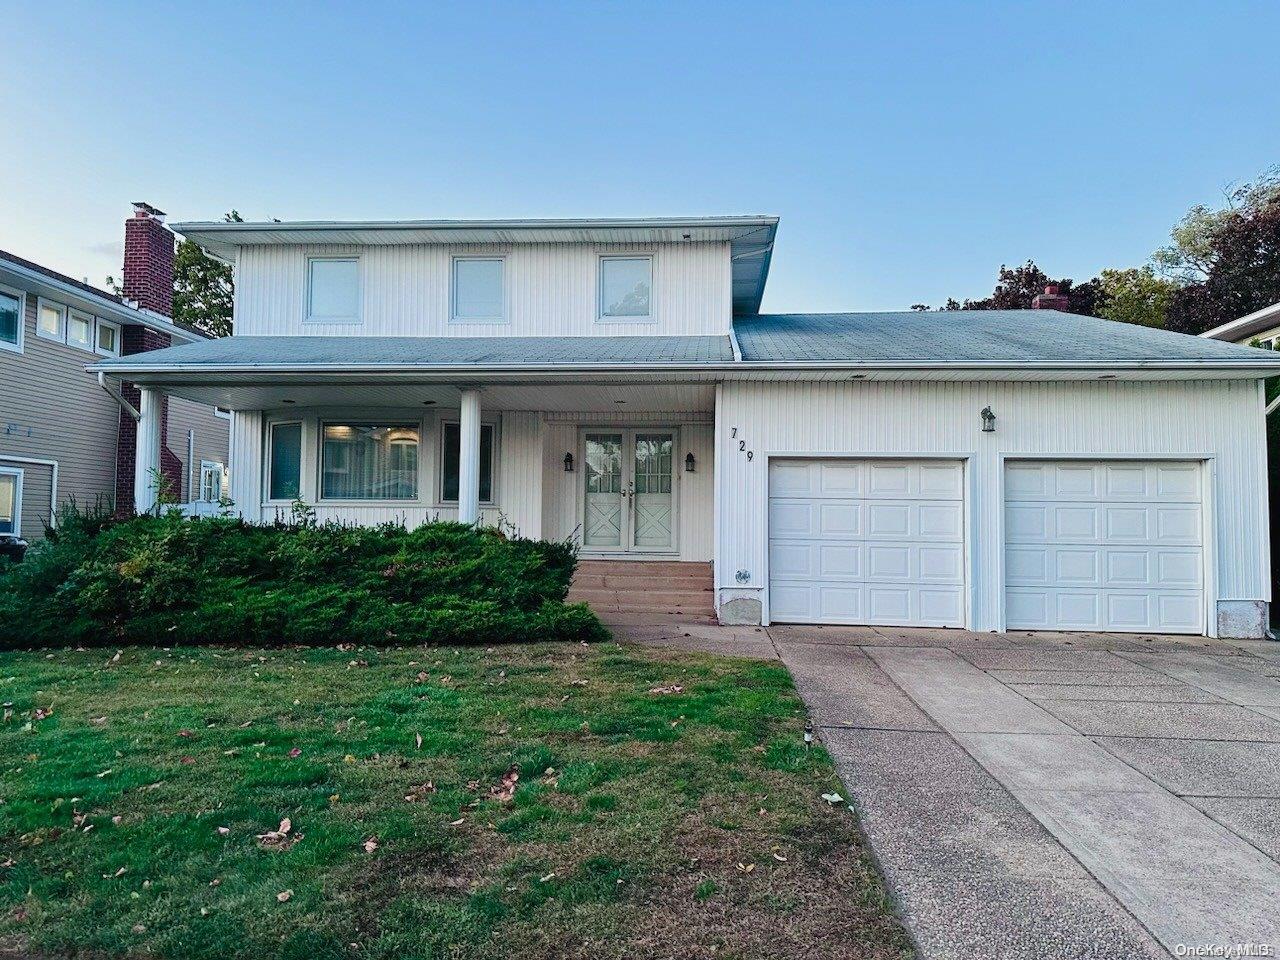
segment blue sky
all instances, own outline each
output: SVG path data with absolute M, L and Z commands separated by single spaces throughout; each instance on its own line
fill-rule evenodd
M 235 206 L 249 219 L 435 218 L 773 213 L 782 217 L 765 310 L 887 309 L 989 293 L 998 265 L 1033 258 L 1049 272 L 1086 280 L 1102 267 L 1142 263 L 1191 203 L 1220 201 L 1223 187 L 1280 162 L 1280 3 L 739 3 L 314 4 L 8 4 L 5 53 L 0 59 L 0 120 L 8 135 L 0 159 L 0 247 L 97 283 L 119 268 L 121 225 L 133 200 L 148 200 L 178 219 L 213 219 Z

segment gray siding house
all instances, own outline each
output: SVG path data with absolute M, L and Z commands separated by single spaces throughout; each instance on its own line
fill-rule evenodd
M 5 251 L 0 251 L 0 532 L 33 541 L 43 537 L 46 523 L 55 520 L 59 507 L 73 499 L 81 505 L 105 504 L 122 513 L 133 510 L 137 390 L 128 383 L 108 391 L 85 366 L 104 357 L 118 357 L 206 339 L 203 334 L 171 321 L 174 238 L 155 209 L 140 203 L 127 224 L 122 296 L 103 291 Z M 229 418 L 207 405 L 175 397 L 167 403 L 163 469 L 175 498 L 192 506 L 221 496 L 227 461 Z

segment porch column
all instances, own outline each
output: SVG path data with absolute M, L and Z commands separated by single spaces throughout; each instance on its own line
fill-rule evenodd
M 164 398 L 161 392 L 153 388 L 142 387 L 140 391 L 139 411 L 141 415 L 137 423 L 134 465 L 134 505 L 136 513 L 145 513 L 154 509 L 158 498 L 156 478 L 161 465 L 161 448 L 164 413 Z
M 480 518 L 480 462 L 481 416 L 480 391 L 474 387 L 461 390 L 459 425 L 460 448 L 459 465 L 459 522 L 467 524 L 477 524 Z

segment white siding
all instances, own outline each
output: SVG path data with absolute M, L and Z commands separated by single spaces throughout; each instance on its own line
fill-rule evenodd
M 640 246 L 595 244 L 466 245 L 308 246 L 250 246 L 240 250 L 237 268 L 235 331 L 237 335 L 561 336 L 726 334 L 731 320 L 731 268 L 728 243 L 689 243 Z M 653 254 L 653 322 L 596 322 L 597 261 L 600 255 L 635 253 Z M 307 256 L 359 255 L 363 305 L 361 324 L 303 323 Z M 506 293 L 509 323 L 450 323 L 450 270 L 452 258 L 459 255 L 506 256 Z
M 731 383 L 721 386 L 719 460 L 721 483 L 717 584 L 722 596 L 763 595 L 767 574 L 767 464 L 770 456 L 881 455 L 953 457 L 966 460 L 971 530 L 971 628 L 989 630 L 1002 626 L 1002 459 L 1032 456 L 1151 457 L 1209 461 L 1207 499 L 1216 561 L 1206 577 L 1210 596 L 1220 600 L 1266 600 L 1270 599 L 1266 489 L 1266 457 L 1261 393 L 1255 381 L 1180 381 L 1176 382 L 804 383 Z M 979 412 L 989 404 L 998 418 L 995 433 L 982 434 Z M 734 578 L 739 570 L 748 572 L 742 584 Z

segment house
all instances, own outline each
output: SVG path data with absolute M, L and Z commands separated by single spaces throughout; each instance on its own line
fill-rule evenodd
M 1261 347 L 1265 349 L 1280 350 L 1280 302 L 1216 327 L 1199 335 L 1202 337 Z
M 1267 516 L 1257 508 L 1265 481 L 1262 378 L 1280 372 L 1275 353 L 1064 313 L 1051 291 L 1026 311 L 811 314 L 760 314 L 778 220 L 763 216 L 670 219 L 245 223 L 184 223 L 175 229 L 236 268 L 235 337 L 99 361 L 89 369 L 143 385 L 135 477 L 141 507 L 162 438 L 158 412 L 168 396 L 232 409 L 231 498 L 252 521 L 281 516 L 300 498 L 326 518 L 366 524 L 446 518 L 510 526 L 526 537 L 575 538 L 585 558 L 702 562 L 721 622 L 887 624 L 998 630 L 1055 629 L 1262 636 L 1270 597 Z
M 137 406 L 137 388 L 111 383 L 109 393 L 85 367 L 96 358 L 128 357 L 150 350 L 205 340 L 205 335 L 171 321 L 175 238 L 155 209 L 141 203 L 126 224 L 122 296 L 104 291 L 7 252 L 0 251 L 0 534 L 35 540 L 43 537 L 45 524 L 54 522 L 61 505 L 73 499 L 82 506 L 113 505 L 122 512 L 133 512 L 135 423 L 129 411 Z M 229 414 L 217 417 L 212 407 L 176 397 L 161 404 L 162 466 L 174 495 L 187 502 L 218 496 L 229 437 Z

